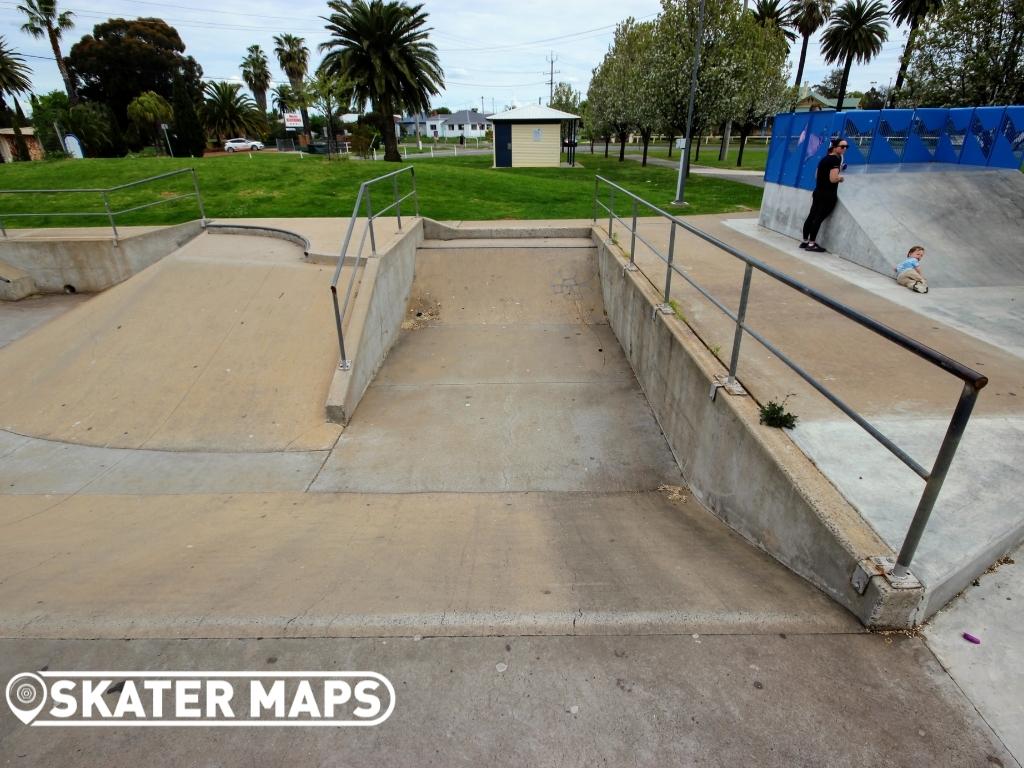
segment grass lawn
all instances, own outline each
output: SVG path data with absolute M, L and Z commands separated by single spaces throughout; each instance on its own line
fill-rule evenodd
M 350 216 L 360 182 L 394 170 L 400 165 L 351 160 L 331 161 L 315 156 L 266 152 L 195 159 L 149 158 L 94 159 L 10 164 L 0 165 L 0 189 L 110 187 L 179 168 L 196 167 L 208 218 L 253 217 Z M 637 163 L 581 154 L 582 168 L 492 169 L 489 155 L 415 161 L 421 214 L 436 219 L 528 219 L 587 218 L 593 214 L 594 173 L 602 174 L 655 204 L 665 207 L 674 196 L 675 172 L 669 168 L 642 167 Z M 760 206 L 761 190 L 747 185 L 694 175 L 687 183 L 688 214 L 731 212 L 755 209 Z M 54 195 L 0 195 L 0 213 L 78 211 L 104 212 L 101 196 L 95 192 Z M 164 199 L 191 190 L 191 178 L 185 175 L 110 194 L 115 211 Z M 118 224 L 168 224 L 198 217 L 194 200 L 186 199 L 119 216 Z M 33 219 L 6 219 L 7 226 L 103 226 L 106 218 L 77 218 L 51 216 Z M 373 195 L 378 210 L 391 192 L 382 190 Z
M 739 166 L 735 165 L 739 149 L 738 142 L 731 143 L 726 161 L 718 161 L 719 143 L 713 143 L 701 147 L 700 160 L 691 155 L 691 164 L 726 169 L 758 170 L 764 172 L 768 155 L 768 148 L 761 144 L 753 144 L 749 142 L 744 150 L 743 163 Z M 649 151 L 649 157 L 667 158 L 667 148 L 658 148 Z M 671 160 L 678 162 L 679 156 L 679 150 L 673 149 Z

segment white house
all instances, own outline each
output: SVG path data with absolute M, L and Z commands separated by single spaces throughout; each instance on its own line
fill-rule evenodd
M 403 136 L 415 136 L 418 123 L 420 135 L 425 139 L 456 137 L 462 135 L 468 138 L 483 138 L 488 130 L 492 129 L 488 116 L 474 109 L 461 111 L 450 115 L 442 114 L 432 114 L 428 116 L 422 113 L 403 117 L 401 121 L 401 130 Z

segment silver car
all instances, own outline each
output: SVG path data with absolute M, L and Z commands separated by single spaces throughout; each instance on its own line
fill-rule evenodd
M 226 152 L 245 151 L 259 151 L 264 149 L 264 144 L 261 142 L 244 138 L 236 138 L 227 140 L 224 144 L 224 149 Z

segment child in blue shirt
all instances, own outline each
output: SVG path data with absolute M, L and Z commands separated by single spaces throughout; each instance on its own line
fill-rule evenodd
M 925 256 L 925 247 L 917 245 L 910 248 L 905 259 L 895 267 L 896 279 L 899 284 L 918 293 L 928 293 L 928 285 L 920 269 L 920 262 Z

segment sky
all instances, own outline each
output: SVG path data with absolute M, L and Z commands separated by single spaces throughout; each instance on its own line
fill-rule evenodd
M 555 59 L 555 81 L 565 81 L 585 94 L 591 72 L 609 48 L 616 23 L 631 15 L 639 20 L 655 19 L 661 5 L 655 0 L 621 0 L 609 5 L 573 0 L 553 4 L 546 0 L 518 0 L 514 3 L 489 0 L 426 0 L 424 6 L 446 78 L 446 88 L 433 104 L 456 110 L 477 107 L 487 112 L 547 100 L 551 57 Z M 221 0 L 203 9 L 200 0 L 184 0 L 184 4 L 151 0 L 58 0 L 59 9 L 74 11 L 76 27 L 65 35 L 61 48 L 66 56 L 72 44 L 109 17 L 159 16 L 177 29 L 189 53 L 201 63 L 206 78 L 241 82 L 239 64 L 248 45 L 259 44 L 269 55 L 275 84 L 286 81 L 273 56 L 273 35 L 287 32 L 304 36 L 311 51 L 311 70 L 321 60 L 317 46 L 328 38 L 320 18 L 329 11 L 324 0 Z M 0 34 L 11 48 L 25 56 L 33 71 L 33 90 L 39 94 L 63 88 L 49 44 L 21 32 L 22 14 L 15 9 L 19 0 L 0 0 Z M 884 87 L 895 77 L 906 31 L 893 28 L 881 54 L 868 65 L 853 65 L 849 89 L 865 91 L 875 83 Z M 817 38 L 810 41 L 804 80 L 819 83 L 829 70 L 820 54 Z M 791 47 L 791 77 L 795 74 L 800 40 Z

